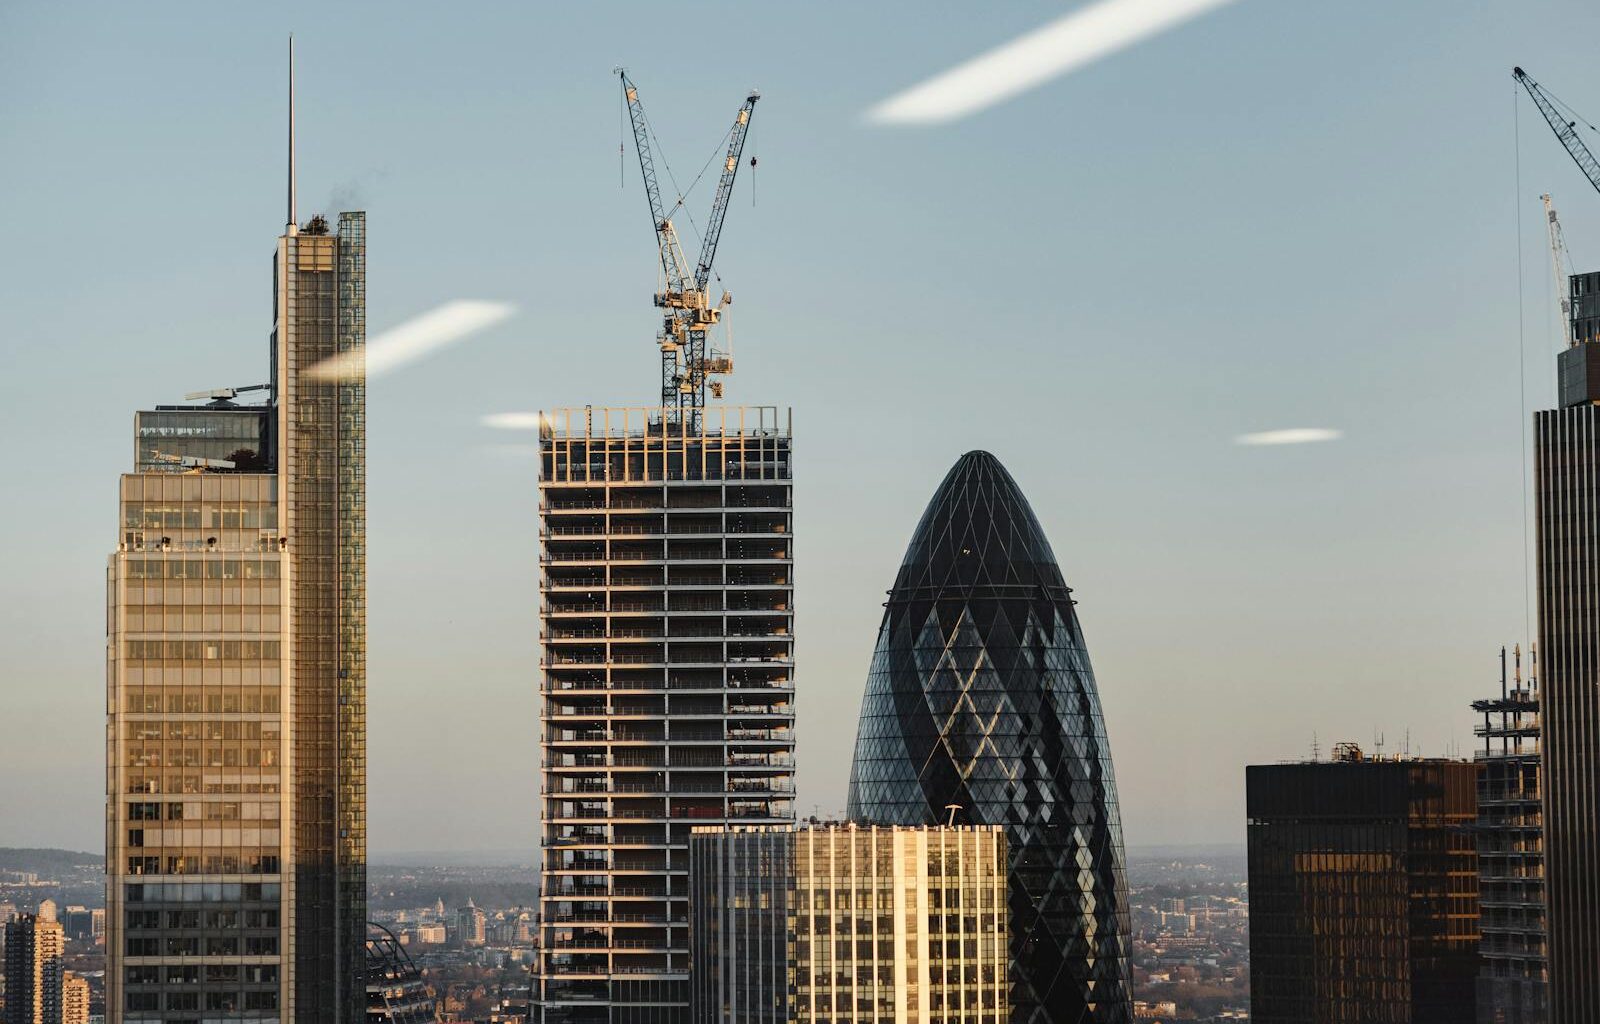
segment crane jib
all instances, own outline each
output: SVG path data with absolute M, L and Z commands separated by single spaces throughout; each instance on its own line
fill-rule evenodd
M 666 310 L 657 339 L 661 357 L 661 401 L 664 417 L 671 411 L 682 420 L 686 417 L 691 429 L 698 429 L 708 386 L 716 397 L 721 397 L 721 384 L 707 378 L 732 372 L 730 357 L 706 351 L 707 328 L 717 323 L 728 296 L 715 306 L 710 305 L 708 287 L 751 119 L 760 92 L 751 90 L 736 114 L 699 256 L 691 275 L 678 237 L 664 206 L 650 143 L 650 131 L 636 87 L 622 67 L 618 69 L 652 221 L 666 290 L 654 295 L 654 305 Z

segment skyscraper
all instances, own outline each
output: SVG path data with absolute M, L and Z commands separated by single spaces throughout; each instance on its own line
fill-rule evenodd
M 1354 744 L 1339 744 L 1333 761 L 1248 766 L 1247 773 L 1251 1011 L 1256 1024 L 1462 1024 L 1475 1020 L 1475 988 L 1478 965 L 1478 878 L 1474 836 L 1477 767 L 1473 762 L 1436 759 L 1367 759 Z
M 1006 843 L 999 826 L 884 827 L 828 824 L 797 828 L 696 828 L 690 842 L 693 1024 L 805 1024 L 850 1020 L 894 1024 L 939 1020 L 949 1024 L 1004 1024 L 1009 1018 Z
M 794 821 L 791 440 L 789 421 L 774 408 L 710 407 L 691 416 L 674 409 L 575 409 L 544 416 L 540 430 L 541 465 L 542 929 L 537 987 L 544 1022 L 679 1024 L 689 1013 L 688 841 L 695 825 L 784 823 Z
M 216 1017 L 304 1024 L 352 1024 L 365 1009 L 365 516 L 364 475 L 365 215 L 342 212 L 333 231 L 321 215 L 296 223 L 291 175 L 289 218 L 276 250 L 269 383 L 201 393 L 209 404 L 160 406 L 135 415 L 135 469 L 120 479 L 120 543 L 108 566 L 108 930 L 107 1003 L 111 1023 Z M 236 403 L 241 392 L 266 394 L 263 404 Z
M 1558 355 L 1560 408 L 1535 413 L 1535 500 L 1539 644 L 1544 782 L 1543 807 L 1549 949 L 1549 1004 L 1551 1024 L 1594 1024 L 1600 1020 L 1600 846 L 1596 836 L 1600 823 L 1600 552 L 1595 523 L 1600 520 L 1600 272 L 1571 276 L 1572 344 Z
M 973 823 L 1004 826 L 1010 855 L 1011 1004 L 1013 1024 L 1109 1024 L 1131 1020 L 1129 908 L 1123 871 L 1123 846 L 1111 756 L 1092 670 L 1071 595 L 1033 510 L 1011 477 L 992 455 L 977 450 L 961 457 L 938 488 L 917 526 L 889 596 L 867 680 L 850 786 L 848 815 L 857 821 L 905 824 Z
M 1483 739 L 1475 758 L 1479 765 L 1476 833 L 1480 884 L 1480 964 L 1478 984 L 1477 1024 L 1542 1024 L 1547 1018 L 1547 965 L 1540 779 L 1541 770 L 1539 696 L 1535 673 L 1524 674 L 1520 648 L 1513 653 L 1514 665 L 1508 668 L 1506 650 L 1501 650 L 1501 687 L 1498 696 L 1473 701 L 1472 708 L 1484 717 L 1474 732 Z
M 62 1024 L 65 938 L 62 925 L 55 919 L 54 904 L 47 900 L 37 914 L 21 914 L 4 925 L 4 970 L 5 992 L 3 1024 Z

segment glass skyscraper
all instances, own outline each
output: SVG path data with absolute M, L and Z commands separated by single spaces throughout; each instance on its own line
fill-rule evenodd
M 1131 1020 L 1129 908 L 1123 871 L 1123 844 L 1111 758 L 1093 674 L 1070 592 L 1032 509 L 1004 467 L 987 452 L 970 452 L 947 473 L 917 526 L 889 597 L 868 675 L 850 784 L 848 816 L 862 822 L 909 824 L 969 823 L 1003 826 L 1008 839 L 1012 1022 L 1016 1024 L 1106 1024 Z
M 546 1024 L 681 1024 L 689 1008 L 688 837 L 696 825 L 792 823 L 794 785 L 791 440 L 788 418 L 773 407 L 712 407 L 692 416 L 661 409 L 571 409 L 544 416 L 540 430 L 542 786 L 541 950 L 536 976 L 540 1012 Z
M 301 227 L 291 222 L 277 243 L 269 384 L 216 391 L 206 406 L 162 406 L 136 415 L 134 471 L 120 478 L 119 542 L 107 573 L 107 1016 L 110 1023 L 187 1024 L 225 1020 L 345 1024 L 363 1019 L 366 1000 L 364 396 L 365 216 L 342 213 L 333 232 L 320 215 Z M 265 404 L 235 404 L 236 391 L 266 391 Z
M 1600 1021 L 1600 830 L 1600 544 L 1596 524 L 1600 522 L 1600 272 L 1571 276 L 1573 344 L 1558 355 L 1560 408 L 1534 414 L 1535 497 L 1543 800 L 1548 942 L 1548 999 L 1551 1024 L 1595 1024 Z

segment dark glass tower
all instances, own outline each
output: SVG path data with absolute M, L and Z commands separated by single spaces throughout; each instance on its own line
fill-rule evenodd
M 921 518 L 891 590 L 869 673 L 856 744 L 847 813 L 861 821 L 897 824 L 973 823 L 1005 826 L 1010 849 L 1011 993 L 1013 1024 L 1107 1024 L 1132 1020 L 1128 912 L 1120 822 L 1109 748 L 1089 658 L 1069 590 L 1035 515 L 1009 473 L 986 451 L 965 454 L 947 475 Z
M 1475 840 L 1477 765 L 1468 761 L 1366 758 L 1355 744 L 1338 744 L 1332 761 L 1248 766 L 1247 787 L 1251 1012 L 1254 1024 L 1469 1024 L 1476 1019 L 1475 981 L 1479 967 L 1479 880 Z
M 1549 974 L 1550 1024 L 1596 1024 L 1600 1019 L 1600 847 L 1600 656 L 1600 550 L 1595 523 L 1600 519 L 1600 272 L 1570 277 L 1572 344 L 1558 355 L 1560 408 L 1535 413 L 1535 501 L 1537 533 L 1538 616 L 1543 758 L 1543 799 Z

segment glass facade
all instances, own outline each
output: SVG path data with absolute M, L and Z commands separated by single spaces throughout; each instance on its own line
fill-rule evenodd
M 366 946 L 366 1024 L 431 1024 L 437 1017 L 434 997 L 424 977 L 393 933 L 379 925 L 370 924 Z
M 162 407 L 136 416 L 135 472 L 121 477 L 118 545 L 107 574 L 107 1017 L 110 1024 L 206 1024 L 228 1020 L 351 1024 L 366 1013 L 365 835 L 364 402 L 364 215 L 347 212 L 331 236 L 319 219 L 278 239 L 270 403 L 252 406 Z M 337 376 L 319 371 L 334 357 L 343 361 Z
M 293 570 L 288 626 L 294 684 L 293 721 L 293 871 L 296 955 L 294 1016 L 298 1024 L 336 1024 L 360 1019 L 365 1014 L 366 868 L 365 795 L 365 374 L 365 215 L 341 213 L 336 233 L 297 233 L 281 237 L 277 265 L 277 320 L 274 332 L 275 459 L 284 492 L 286 533 Z
M 788 1022 L 853 1022 L 857 1024 L 1002 1024 L 1009 1019 L 1006 842 L 999 827 L 912 828 L 845 825 L 786 829 L 696 829 L 691 841 L 692 1024 L 784 1024 Z
M 794 791 L 791 439 L 786 418 L 770 407 L 723 407 L 705 410 L 698 423 L 654 409 L 578 409 L 553 412 L 541 426 L 542 930 L 537 982 L 540 1016 L 548 1024 L 680 1024 L 689 1014 L 688 841 L 694 825 L 792 823 Z
M 1435 760 L 1366 760 L 1350 745 L 1341 745 L 1339 761 L 1250 766 L 1247 770 L 1251 1011 L 1256 1024 L 1457 1024 L 1475 1020 L 1475 987 L 1478 970 L 1478 881 L 1475 839 L 1477 767 L 1471 762 Z
M 949 819 L 1005 828 L 1010 860 L 1011 1020 L 1019 1024 L 1098 1024 L 1131 1020 L 1129 908 L 1123 871 L 1123 845 L 1111 757 L 1092 670 L 1072 598 L 1037 519 L 1013 479 L 991 454 L 975 451 L 962 457 L 943 480 L 916 529 L 887 603 L 867 681 L 850 784 L 848 817 L 865 822 L 936 825 Z
M 1600 547 L 1596 535 L 1600 511 L 1600 273 L 1571 276 L 1575 345 L 1560 353 L 1562 408 L 1534 413 L 1535 518 L 1543 762 L 1543 816 L 1548 938 L 1550 1024 L 1593 1024 L 1600 1019 L 1600 890 L 1600 871 L 1600 773 Z
M 107 990 L 109 1019 L 133 1022 L 221 1017 L 270 1021 L 281 1020 L 286 946 L 284 881 L 287 706 L 283 660 L 287 561 L 279 546 L 278 478 L 265 474 L 155 472 L 121 478 L 123 548 L 112 557 L 108 583 L 108 959 Z

